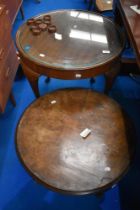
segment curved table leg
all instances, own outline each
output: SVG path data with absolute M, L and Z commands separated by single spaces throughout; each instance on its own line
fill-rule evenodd
M 94 82 L 95 84 L 95 78 L 91 77 L 93 78 L 90 78 L 90 83 L 91 89 Z
M 90 0 L 89 3 L 88 10 L 90 10 L 92 6 L 93 2 L 93 0 Z
M 40 95 L 38 85 L 38 80 L 40 76 L 41 75 L 31 70 L 28 66 L 23 63 L 21 63 L 23 70 L 23 71 L 29 82 L 34 93 L 36 97 L 40 97 Z
M 118 59 L 114 64 L 113 62 L 111 69 L 107 72 L 105 74 L 106 83 L 105 88 L 105 92 L 104 90 L 105 94 L 108 94 L 111 89 L 116 78 L 120 70 L 120 62 Z
M 93 78 L 90 78 L 90 84 L 93 85 L 91 84 L 95 83 L 95 78 L 91 77 Z
M 20 10 L 22 18 L 23 21 L 25 19 L 23 7 L 21 4 Z
M 50 82 L 50 78 L 48 76 L 45 80 L 46 83 L 49 83 Z
M 96 195 L 95 196 L 101 199 L 104 197 L 104 192 L 99 192 L 94 194 Z
M 16 103 L 13 93 L 11 92 L 9 97 L 11 102 L 15 108 L 16 104 Z

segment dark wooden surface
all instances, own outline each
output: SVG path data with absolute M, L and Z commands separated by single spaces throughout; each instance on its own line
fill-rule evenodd
M 78 89 L 66 89 L 50 93 L 38 99 L 26 109 L 17 127 L 16 144 L 18 154 L 22 162 L 30 174 L 37 180 L 49 188 L 59 192 L 77 195 L 93 193 L 99 193 L 117 183 L 127 170 L 131 163 L 134 150 L 134 142 L 133 133 L 131 125 L 118 104 L 113 100 L 102 94 L 94 92 L 90 90 Z M 79 134 L 86 128 L 91 129 L 91 133 L 87 138 L 83 139 Z
M 6 5 L 0 5 L 1 9 L 0 16 L 0 29 L 1 27 L 0 36 L 0 112 L 4 112 L 5 107 L 11 91 L 13 80 L 14 80 L 17 69 L 19 63 L 17 58 L 16 51 L 11 35 L 11 22 L 9 16 L 9 9 L 8 11 Z
M 33 35 L 29 27 L 26 23 L 22 25 L 19 29 L 17 33 L 16 40 L 17 45 L 20 54 L 22 67 L 24 72 L 28 79 L 36 96 L 38 96 L 39 91 L 37 87 L 37 81 L 36 76 L 45 75 L 51 77 L 62 79 L 76 79 L 89 78 L 110 71 L 110 69 L 114 68 L 114 71 L 118 71 L 114 65 L 118 59 L 124 45 L 124 38 L 122 34 L 112 21 L 100 15 L 99 14 L 76 10 L 63 10 L 59 11 L 47 13 L 51 16 L 51 23 L 56 26 L 58 32 L 50 34 L 46 31 L 37 36 Z M 42 19 L 45 14 L 34 17 L 37 19 Z M 35 78 L 32 72 L 36 72 Z M 104 53 L 106 51 L 109 53 Z
M 124 26 L 126 30 L 132 46 L 133 47 L 136 54 L 136 59 L 139 66 L 140 68 L 140 15 L 138 14 L 129 7 L 132 6 L 136 5 L 140 6 L 140 1 L 138 0 L 120 0 L 118 1 L 117 2 L 117 9 L 120 13 L 124 24 Z

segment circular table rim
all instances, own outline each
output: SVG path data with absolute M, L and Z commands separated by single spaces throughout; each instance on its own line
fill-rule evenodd
M 17 138 L 18 126 L 27 109 L 37 100 L 35 99 L 27 106 L 21 115 L 17 123 L 15 134 L 15 146 L 16 152 L 18 156 L 20 161 L 26 170 L 33 179 L 38 183 L 39 183 L 47 188 L 52 191 L 64 194 L 73 195 L 82 195 L 95 194 L 101 193 L 111 188 L 115 187 L 120 180 L 125 176 L 132 165 L 135 154 L 136 147 L 134 147 L 134 154 L 132 156 L 131 160 L 129 164 L 123 171 L 118 178 L 115 179 L 109 183 L 102 187 L 91 190 L 83 191 L 69 191 L 63 190 L 59 188 L 52 186 L 43 181 L 30 170 L 26 165 L 20 154 L 19 150 L 18 149 Z M 58 91 L 70 89 L 84 89 L 85 91 L 85 88 L 65 88 L 63 89 L 54 90 L 56 91 L 54 92 Z M 120 106 L 115 100 L 109 97 L 108 98 L 116 103 Z M 95 91 L 93 92 L 97 93 L 96 92 L 102 95 L 106 95 L 105 94 Z M 123 111 L 122 107 L 120 107 L 122 111 L 125 115 L 127 114 Z M 55 91 L 51 91 L 53 92 L 46 93 L 49 94 L 50 94 Z M 42 96 L 38 98 L 41 98 L 45 96 L 45 95 Z M 88 90 L 87 88 L 86 90 Z
M 122 38 L 122 42 L 123 42 L 122 48 L 117 54 L 117 55 L 112 56 L 111 59 L 107 59 L 105 62 L 101 62 L 92 66 L 84 66 L 78 67 L 74 66 L 73 68 L 60 67 L 58 66 L 50 65 L 50 63 L 44 62 L 39 62 L 39 60 L 35 58 L 28 56 L 28 54 L 24 52 L 24 51 L 21 46 L 19 39 L 20 33 L 20 29 L 22 29 L 26 23 L 26 22 L 20 26 L 16 34 L 16 45 L 21 55 L 31 62 L 32 62 L 40 66 L 41 66 L 54 69 L 60 71 L 60 69 L 63 70 L 84 70 L 93 69 L 109 63 L 113 61 L 114 60 L 119 57 L 125 46 L 125 39 L 124 34 L 121 30 L 119 26 L 111 20 L 111 19 L 101 15 L 100 13 L 83 10 L 77 9 L 63 9 L 59 10 L 55 10 L 44 13 L 41 13 L 37 15 L 32 17 L 33 18 L 39 18 L 39 17 L 47 14 L 51 15 L 52 13 L 56 13 L 66 11 L 76 11 L 89 13 L 93 14 L 98 15 L 109 21 L 114 24 L 114 25 L 120 34 Z

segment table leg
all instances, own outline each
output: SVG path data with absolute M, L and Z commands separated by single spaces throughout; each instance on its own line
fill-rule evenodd
M 109 71 L 105 73 L 105 78 L 106 80 L 105 91 L 104 90 L 105 94 L 108 94 L 111 89 L 116 78 L 120 70 L 120 62 L 118 59 L 112 66 L 110 70 Z
M 94 194 L 96 195 L 95 196 L 101 199 L 104 197 L 104 192 L 99 192 Z
M 90 78 L 90 81 L 91 89 L 94 82 L 95 84 L 95 78 L 91 77 L 93 78 Z
M 90 10 L 92 6 L 93 2 L 93 0 L 90 0 L 89 3 L 88 10 Z
M 23 20 L 25 19 L 23 7 L 22 5 L 20 8 L 21 15 Z
M 46 83 L 49 83 L 50 82 L 50 78 L 48 76 L 45 80 Z
M 16 102 L 13 94 L 11 93 L 13 92 L 11 92 L 9 97 L 11 102 L 15 108 L 16 105 Z
M 38 81 L 40 76 L 41 75 L 31 70 L 28 66 L 23 63 L 20 65 L 22 65 L 23 71 L 29 82 L 34 93 L 37 98 L 40 97 L 40 96 L 38 85 Z

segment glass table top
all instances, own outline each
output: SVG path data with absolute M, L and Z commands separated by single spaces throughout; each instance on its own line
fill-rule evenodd
M 115 25 L 112 21 L 96 13 L 91 13 L 86 11 L 74 10 L 61 10 L 48 13 L 51 17 L 51 24 L 56 26 L 57 30 L 55 33 L 50 33 L 47 31 L 40 32 L 42 33 L 38 35 L 34 35 L 31 31 L 29 26 L 25 23 L 18 29 L 16 40 L 19 51 L 29 59 L 39 64 L 58 69 L 89 69 L 105 63 L 110 61 L 117 57 L 121 52 L 123 48 L 124 43 L 123 36 Z M 37 16 L 36 15 L 35 19 L 43 19 L 44 14 L 41 15 Z

